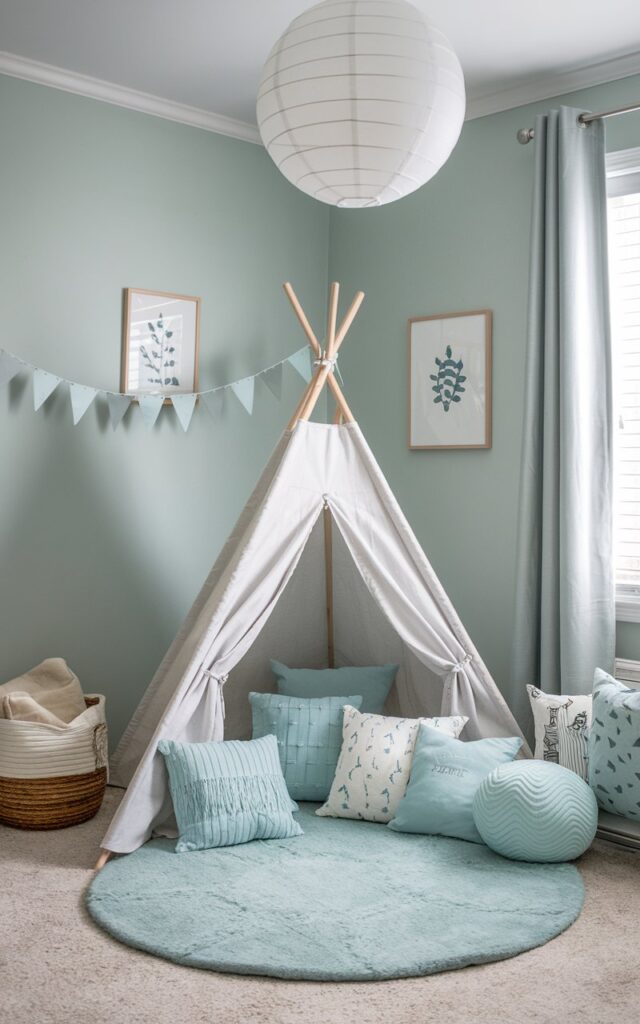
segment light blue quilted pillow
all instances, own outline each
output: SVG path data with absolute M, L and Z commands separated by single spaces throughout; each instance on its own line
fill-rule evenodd
M 640 821 L 640 691 L 626 687 L 602 670 L 597 669 L 594 677 L 592 719 L 588 745 L 589 759 L 589 783 L 594 791 L 599 804 L 606 811 Z
M 396 677 L 399 665 L 391 664 L 380 666 L 348 666 L 332 669 L 291 668 L 277 661 L 271 660 L 271 668 L 276 678 L 278 691 L 282 695 L 310 698 L 338 696 L 353 693 L 362 695 L 362 713 L 383 714 L 385 702 Z
M 275 839 L 302 835 L 302 830 L 292 816 L 291 803 L 281 769 L 276 739 L 270 735 L 257 740 L 198 743 L 181 743 L 169 740 L 161 740 L 157 747 L 165 760 L 179 834 L 176 853 L 240 844 L 255 839 Z
M 346 704 L 359 708 L 362 701 L 361 696 L 306 698 L 251 692 L 249 696 L 253 719 L 253 739 L 273 733 L 277 740 L 281 766 L 289 793 L 294 800 L 325 801 L 331 788 L 342 743 L 343 709 Z

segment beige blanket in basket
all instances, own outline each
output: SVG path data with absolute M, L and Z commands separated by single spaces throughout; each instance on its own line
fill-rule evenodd
M 82 689 L 77 677 L 62 658 L 49 658 L 24 674 L 0 685 L 0 718 L 21 720 L 59 726 L 64 726 L 86 710 Z

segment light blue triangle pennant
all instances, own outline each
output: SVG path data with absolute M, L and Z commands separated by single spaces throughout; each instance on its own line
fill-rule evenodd
M 0 350 L 0 386 L 7 384 L 15 377 L 24 365 L 22 362 L 6 352 Z
M 254 399 L 255 377 L 247 377 L 245 379 L 235 382 L 230 385 L 234 393 L 249 415 L 252 415 Z
M 281 363 L 267 370 L 261 375 L 262 379 L 277 400 L 281 400 L 282 380 L 282 376 L 283 364 Z
M 69 387 L 73 421 L 76 426 L 94 400 L 99 390 L 90 387 L 70 382 Z
M 185 432 L 187 431 L 191 421 L 195 407 L 197 396 L 196 394 L 182 394 L 180 395 L 173 395 L 171 399 L 174 409 L 182 427 Z
M 143 419 L 146 426 L 150 429 L 153 427 L 158 417 L 165 399 L 165 395 L 142 395 L 138 396 L 138 400 Z
M 61 382 L 62 378 L 58 377 L 43 370 L 36 368 L 33 373 L 33 384 L 34 410 L 38 410 Z
M 298 372 L 305 382 L 309 382 L 312 375 L 312 371 L 310 359 L 310 351 L 308 347 L 292 354 L 288 359 L 291 366 Z
M 219 388 L 212 391 L 207 392 L 201 395 L 207 409 L 214 421 L 218 421 L 221 417 L 225 403 L 225 388 Z
M 110 422 L 113 430 L 115 430 L 122 420 L 132 401 L 131 396 L 114 393 L 107 393 L 106 395 L 109 411 Z

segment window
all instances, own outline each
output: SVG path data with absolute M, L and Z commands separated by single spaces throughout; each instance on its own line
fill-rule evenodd
M 640 148 L 609 155 L 607 159 L 609 252 L 615 431 L 614 529 L 617 619 L 629 621 L 640 621 Z

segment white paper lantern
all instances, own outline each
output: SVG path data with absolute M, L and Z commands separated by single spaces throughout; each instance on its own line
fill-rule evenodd
M 326 203 L 343 207 L 376 207 L 404 197 L 428 181 L 447 160 L 459 136 L 465 112 L 464 80 L 460 64 L 445 36 L 407 0 L 324 0 L 294 20 L 272 49 L 264 67 L 257 100 L 257 118 L 263 142 L 282 174 L 299 189 Z

